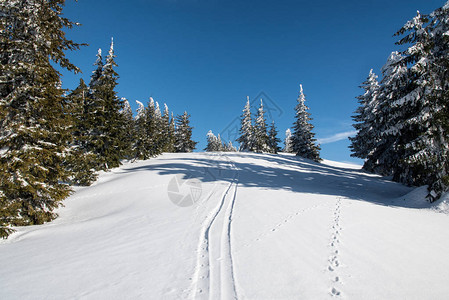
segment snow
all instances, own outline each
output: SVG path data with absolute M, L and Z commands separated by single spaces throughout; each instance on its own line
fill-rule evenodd
M 9 239 L 0 242 L 0 299 L 267 299 L 328 299 L 334 297 L 344 299 L 445 299 L 449 293 L 449 259 L 449 233 L 448 194 L 432 206 L 424 201 L 426 187 L 413 189 L 361 171 L 359 166 L 325 160 L 320 164 L 288 154 L 275 155 L 246 153 L 186 153 L 182 154 L 166 154 L 154 159 L 129 163 L 100 175 L 98 181 L 89 187 L 78 188 L 58 211 L 60 218 L 44 225 L 19 228 Z

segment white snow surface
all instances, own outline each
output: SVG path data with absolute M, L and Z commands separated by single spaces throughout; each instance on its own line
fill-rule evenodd
M 0 299 L 330 299 L 447 299 L 449 292 L 449 222 L 448 207 L 449 197 L 445 196 L 432 207 L 424 201 L 425 188 L 412 189 L 380 177 L 362 172 L 356 166 L 326 161 L 320 164 L 285 154 L 276 155 L 243 153 L 190 153 L 186 154 L 166 154 L 151 160 L 125 164 L 121 167 L 100 175 L 99 180 L 90 187 L 78 188 L 59 210 L 59 218 L 49 224 L 20 228 L 8 239 L 0 242 Z

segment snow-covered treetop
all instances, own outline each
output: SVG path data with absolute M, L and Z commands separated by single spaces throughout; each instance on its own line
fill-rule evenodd
M 291 131 L 289 127 L 285 132 L 286 137 L 290 137 L 291 135 Z
M 124 97 L 121 98 L 121 99 L 123 103 L 123 109 L 120 111 L 123 112 L 124 114 L 128 114 L 132 115 L 132 110 L 128 100 Z
M 144 117 L 145 113 L 145 107 L 143 103 L 137 100 L 136 101 L 136 102 L 138 106 L 137 112 L 136 119 L 141 119 L 139 118 Z
M 159 105 L 159 104 L 156 100 L 155 105 L 155 114 L 156 118 L 161 118 L 161 113 Z

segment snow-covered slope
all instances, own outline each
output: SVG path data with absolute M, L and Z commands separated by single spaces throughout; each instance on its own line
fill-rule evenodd
M 411 189 L 377 176 L 366 174 L 352 166 L 326 161 L 320 164 L 287 155 L 195 153 L 191 154 L 166 154 L 148 161 L 127 164 L 101 176 L 92 187 L 78 188 L 59 211 L 60 217 L 52 223 L 18 229 L 8 240 L 0 242 L 0 299 L 324 299 L 335 297 L 345 299 L 446 299 L 449 294 L 449 216 L 427 206 L 422 200 L 423 189 Z

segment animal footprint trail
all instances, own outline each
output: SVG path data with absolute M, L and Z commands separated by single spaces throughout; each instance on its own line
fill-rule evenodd
M 331 296 L 337 297 L 341 296 L 341 290 L 340 292 L 341 282 L 341 278 L 338 274 L 338 269 L 341 265 L 339 259 L 339 251 L 340 237 L 342 230 L 340 223 L 341 215 L 341 197 L 337 198 L 337 199 L 333 213 L 333 222 L 332 222 L 330 243 L 331 253 L 328 260 L 328 265 L 327 269 L 330 274 L 331 280 L 331 285 L 330 292 Z
M 323 204 L 315 205 L 310 207 L 304 208 L 301 209 L 288 215 L 281 221 L 277 223 L 270 229 L 264 232 L 257 236 L 257 238 L 251 241 L 246 243 L 240 247 L 240 248 L 236 253 L 240 252 L 244 249 L 255 245 L 255 242 L 257 242 L 261 241 L 275 233 L 279 230 L 281 230 L 283 226 L 284 226 L 295 220 L 296 217 L 299 217 L 305 213 L 318 209 L 325 207 L 324 203 Z

